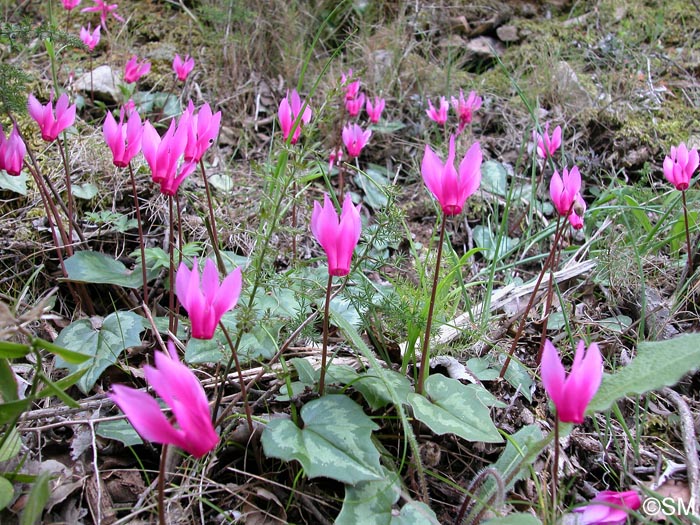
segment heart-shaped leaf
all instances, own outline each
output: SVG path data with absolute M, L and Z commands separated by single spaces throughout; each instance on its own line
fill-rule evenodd
M 438 374 L 429 377 L 425 382 L 425 391 L 430 400 L 420 394 L 408 394 L 408 401 L 414 411 L 415 417 L 437 434 L 453 433 L 469 441 L 476 441 L 496 443 L 503 441 L 491 418 L 488 406 L 503 405 L 486 390 L 481 386 L 473 384 L 465 385 L 458 381 Z
M 142 275 L 140 265 L 135 266 L 134 270 L 129 270 L 120 262 L 100 252 L 86 251 L 79 251 L 64 261 L 69 280 L 81 282 L 100 284 L 111 284 L 136 289 L 143 285 Z M 152 271 L 146 278 L 150 279 L 156 277 Z
M 85 319 L 74 322 L 62 331 L 56 341 L 57 345 L 91 356 L 91 359 L 79 364 L 69 363 L 59 357 L 56 362 L 56 366 L 68 369 L 72 372 L 87 369 L 85 375 L 78 381 L 77 385 L 83 393 L 87 393 L 94 385 L 106 368 L 116 363 L 122 352 L 127 348 L 141 344 L 140 334 L 144 329 L 143 318 L 132 312 L 119 311 L 111 314 L 104 319 L 100 327 L 95 327 L 90 320 Z
M 353 485 L 363 481 L 377 481 L 382 479 L 382 471 L 379 461 L 379 453 L 371 439 L 371 432 L 379 428 L 353 400 L 341 395 L 327 395 L 305 405 L 301 411 L 301 417 L 304 422 L 304 428 L 300 429 L 292 421 L 285 419 L 277 419 L 270 422 L 263 433 L 262 440 L 263 450 L 267 456 L 289 461 L 296 460 L 300 462 L 309 478 L 322 477 L 330 478 Z

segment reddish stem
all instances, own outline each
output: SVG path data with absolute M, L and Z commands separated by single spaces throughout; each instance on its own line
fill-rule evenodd
M 325 386 L 325 379 L 328 341 L 329 323 L 329 308 L 331 296 L 332 281 L 333 277 L 329 272 L 325 301 L 323 325 L 323 335 L 322 358 L 319 382 L 319 395 L 323 397 Z

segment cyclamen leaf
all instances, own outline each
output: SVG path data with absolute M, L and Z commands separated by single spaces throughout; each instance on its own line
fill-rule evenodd
M 0 510 L 4 509 L 8 504 L 12 501 L 14 493 L 13 485 L 4 477 L 0 477 Z
M 58 357 L 55 365 L 68 369 L 72 372 L 87 369 L 85 375 L 78 381 L 77 385 L 83 393 L 89 392 L 105 369 L 116 363 L 122 352 L 127 348 L 141 344 L 140 334 L 144 329 L 143 318 L 132 312 L 114 312 L 105 318 L 100 327 L 94 327 L 90 321 L 85 319 L 77 321 L 63 329 L 56 341 L 57 345 L 88 355 L 92 358 L 80 364 L 69 363 Z
M 140 266 L 138 264 L 133 270 L 129 270 L 121 262 L 99 252 L 87 251 L 79 251 L 64 261 L 69 280 L 73 281 L 100 284 L 111 284 L 135 289 L 144 285 Z M 150 279 L 155 277 L 156 273 L 150 270 L 147 277 Z
M 606 410 L 610 408 L 614 402 L 629 395 L 641 394 L 675 384 L 685 375 L 696 370 L 700 367 L 700 334 L 685 334 L 678 337 L 664 341 L 639 343 L 636 356 L 630 363 L 615 374 L 604 376 L 600 387 L 596 395 L 589 405 L 587 412 L 592 413 Z
M 458 381 L 438 374 L 429 377 L 425 383 L 425 391 L 430 400 L 419 394 L 410 394 L 407 399 L 414 411 L 414 416 L 437 434 L 453 433 L 469 441 L 477 441 L 494 443 L 501 442 L 502 438 L 491 419 L 488 406 L 504 406 L 480 385 L 465 385 Z
M 291 420 L 277 419 L 270 422 L 263 433 L 262 440 L 263 449 L 266 455 L 286 461 L 296 460 L 300 462 L 309 478 L 326 477 L 353 485 L 363 481 L 376 481 L 382 479 L 382 471 L 379 461 L 379 453 L 371 439 L 371 432 L 379 428 L 363 411 L 361 407 L 347 397 L 340 395 L 327 395 L 305 405 L 301 411 L 301 417 L 304 422 L 304 428 L 300 429 Z

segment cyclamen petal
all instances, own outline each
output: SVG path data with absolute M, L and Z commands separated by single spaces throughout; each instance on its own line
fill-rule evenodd
M 664 177 L 680 191 L 686 190 L 689 186 L 690 180 L 698 166 L 700 157 L 696 148 L 688 150 L 684 142 L 677 147 L 671 147 L 670 156 L 666 156 L 663 163 Z
M 448 158 L 444 164 L 427 144 L 421 166 L 421 172 L 426 186 L 438 201 L 445 215 L 457 215 L 461 213 L 467 198 L 473 194 L 479 187 L 481 179 L 481 165 L 483 159 L 479 143 L 475 142 L 464 156 L 459 166 L 459 172 L 454 168 L 455 152 L 455 145 L 454 136 L 450 136 Z
M 201 457 L 213 449 L 218 442 L 219 438 L 213 426 L 207 399 L 204 390 L 196 377 L 188 367 L 180 362 L 171 341 L 168 345 L 170 356 L 160 352 L 155 353 L 155 367 L 144 366 L 144 375 L 156 392 L 172 410 L 177 426 L 168 421 L 155 400 L 145 393 L 122 385 L 113 385 L 110 397 L 122 410 L 140 435 L 150 441 L 177 446 L 196 457 Z
M 570 373 L 567 377 L 557 351 L 549 340 L 546 340 L 542 354 L 541 369 L 542 380 L 545 390 L 556 407 L 558 419 L 563 422 L 569 422 L 579 424 L 583 422 L 586 408 L 598 389 L 602 380 L 602 357 L 597 344 L 592 343 L 586 351 L 583 341 L 578 344 L 574 361 Z
M 606 490 L 598 493 L 588 505 L 574 509 L 573 511 L 582 514 L 579 521 L 583 525 L 622 525 L 627 522 L 628 512 L 638 510 L 642 504 L 641 498 L 637 492 L 633 490 L 621 492 Z
M 235 307 L 242 287 L 242 277 L 240 267 L 233 271 L 225 279 L 220 286 L 218 280 L 219 275 L 214 262 L 210 258 L 206 261 L 201 283 L 196 257 L 193 263 L 193 269 L 190 271 L 185 264 L 181 263 L 176 275 L 176 294 L 182 306 L 188 313 L 192 328 L 192 337 L 199 339 L 211 339 L 214 335 L 217 325 L 225 313 Z
M 360 205 L 353 205 L 350 195 L 346 195 L 340 217 L 336 213 L 334 206 L 327 194 L 324 194 L 324 206 L 315 201 L 311 222 L 311 229 L 313 234 L 326 253 L 328 261 L 328 271 L 331 276 L 343 276 L 349 273 L 353 252 L 359 240 L 361 233 Z

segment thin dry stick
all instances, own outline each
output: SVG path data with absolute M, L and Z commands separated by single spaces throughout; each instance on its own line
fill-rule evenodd
M 693 414 L 685 401 L 680 394 L 670 388 L 665 387 L 662 392 L 675 403 L 680 417 L 680 422 L 686 460 L 687 475 L 690 488 L 690 500 L 694 506 L 693 512 L 697 514 L 700 501 L 700 460 L 698 459 L 697 440 L 695 432 L 695 426 Z

